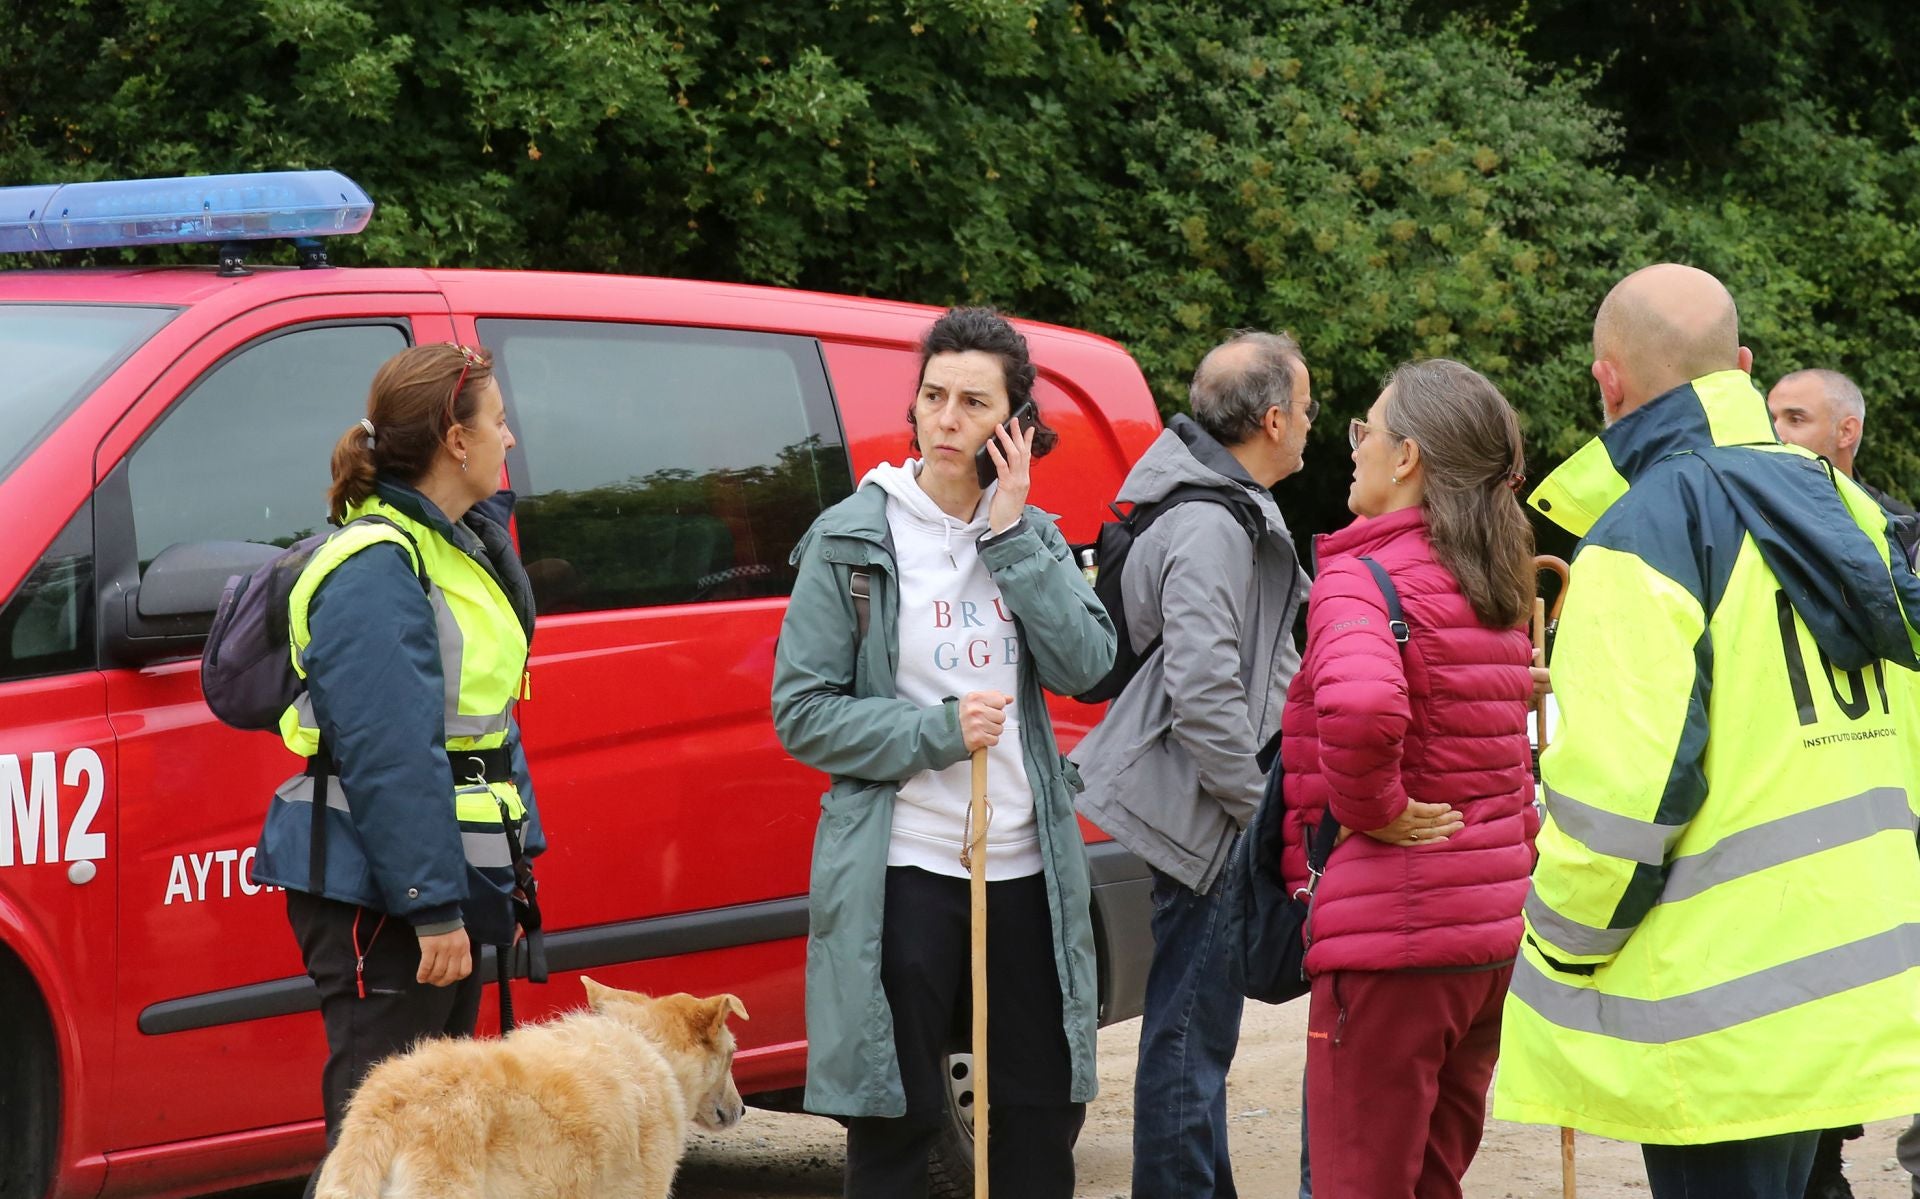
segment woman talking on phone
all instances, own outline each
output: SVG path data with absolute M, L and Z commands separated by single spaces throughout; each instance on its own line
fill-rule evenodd
M 772 703 L 777 735 L 795 758 L 829 774 L 813 855 L 806 996 L 809 1110 L 849 1118 L 845 1196 L 895 1199 L 928 1194 L 930 1153 L 948 1122 L 945 1060 L 969 982 L 969 884 L 961 853 L 967 838 L 971 752 L 986 748 L 991 812 L 987 836 L 991 1105 L 990 1186 L 999 1198 L 1068 1199 L 1073 1193 L 1073 1145 L 1095 1087 L 1096 990 L 1087 865 L 1043 691 L 1083 691 L 1110 669 L 1116 635 L 1050 516 L 1027 504 L 1032 464 L 1057 442 L 1032 405 L 1035 372 L 1023 337 L 997 312 L 960 308 L 943 314 L 924 335 L 918 388 L 906 415 L 918 457 L 872 469 L 851 497 L 822 514 L 795 552 L 798 574 L 779 640 Z

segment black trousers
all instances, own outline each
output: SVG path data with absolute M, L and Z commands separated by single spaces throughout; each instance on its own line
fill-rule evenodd
M 1812 1168 L 1805 1190 L 1804 1199 L 1847 1199 L 1853 1194 L 1845 1176 L 1842 1150 L 1844 1141 L 1861 1137 L 1864 1131 L 1862 1126 L 1855 1125 L 1844 1128 L 1825 1130 L 1820 1133 Z
M 416 982 L 420 956 L 418 937 L 405 921 L 369 909 L 288 890 L 288 917 L 301 949 L 307 972 L 317 986 L 329 1052 L 322 1078 L 328 1147 L 335 1143 L 350 1096 L 374 1065 L 427 1036 L 470 1036 L 476 1026 L 482 990 L 476 947 L 475 972 L 460 982 L 442 988 Z M 364 974 L 356 977 L 355 923 L 359 946 L 365 955 Z
M 1642 1145 L 1652 1199 L 1797 1199 L 1804 1194 L 1820 1134 L 1816 1130 L 1738 1141 L 1682 1146 Z
M 907 866 L 887 869 L 881 964 L 882 982 L 891 1010 L 907 1110 L 901 1118 L 855 1118 L 848 1121 L 846 1199 L 918 1199 L 929 1194 L 929 1153 L 947 1127 L 948 1082 L 944 1058 L 954 1047 L 967 1045 L 970 1016 L 970 902 L 968 882 Z M 988 884 L 988 1043 L 990 1187 L 997 1199 L 1071 1199 L 1074 1192 L 1073 1146 L 1085 1117 L 1085 1105 L 1070 1102 L 1071 1071 L 1044 879 L 1039 875 Z

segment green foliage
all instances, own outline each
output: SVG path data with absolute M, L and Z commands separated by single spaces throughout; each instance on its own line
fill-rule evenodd
M 1858 467 L 1867 480 L 1909 496 L 1920 495 L 1920 426 L 1906 401 L 1920 375 L 1920 297 L 1913 272 L 1920 249 L 1918 59 L 1901 52 L 1914 15 L 1908 0 L 1635 0 L 1412 0 L 1415 17 L 1429 21 L 1473 20 L 1482 35 L 1521 49 L 1549 69 L 1584 79 L 1590 98 L 1622 115 L 1621 167 L 1640 177 L 1651 243 L 1641 259 L 1675 258 L 1713 270 L 1728 282 L 1740 306 L 1744 339 L 1756 352 L 1755 376 L 1764 388 L 1789 370 L 1811 365 L 1839 369 L 1859 381 L 1869 403 L 1868 435 Z
M 1280 20 L 1220 20 L 1207 29 L 1168 5 L 1164 28 L 1140 36 L 1158 99 L 1125 148 L 1132 181 L 1119 211 L 1145 213 L 1128 221 L 1145 253 L 1129 274 L 1086 307 L 1093 327 L 1114 330 L 1137 353 L 1160 394 L 1178 394 L 1193 361 L 1224 329 L 1239 326 L 1293 328 L 1307 347 L 1319 395 L 1340 415 L 1363 412 L 1384 372 L 1406 357 L 1444 354 L 1472 362 L 1500 383 L 1526 412 L 1535 441 L 1563 454 L 1581 439 L 1571 402 L 1585 415 L 1581 327 L 1641 220 L 1633 191 L 1599 165 L 1612 147 L 1611 128 L 1567 86 L 1529 86 L 1513 61 L 1452 26 L 1418 40 L 1400 36 L 1392 15 L 1354 5 L 1293 5 Z
M 1911 142 L 1919 113 L 1920 61 L 1907 52 L 1915 13 L 1908 0 L 1545 0 L 1412 0 L 1416 17 L 1439 22 L 1467 14 L 1487 31 L 1542 62 L 1592 79 L 1591 99 L 1620 115 L 1625 131 L 1623 159 L 1635 171 L 1742 168 L 1742 130 L 1755 123 L 1780 119 L 1805 98 L 1815 97 L 1838 117 L 1837 129 L 1866 135 L 1893 149 Z
M 1593 308 L 1624 271 L 1669 254 L 1725 272 L 1764 367 L 1819 363 L 1858 371 L 1871 396 L 1896 394 L 1915 348 L 1913 151 L 1887 143 L 1899 122 L 1858 79 L 1839 108 L 1749 87 L 1728 163 L 1673 162 L 1641 179 L 1622 172 L 1616 84 L 1562 29 L 1587 0 L 1194 0 L 894 0 L 392 3 L 369 0 L 51 0 L 20 13 L 0 59 L 0 183 L 316 166 L 345 170 L 379 201 L 373 226 L 336 260 L 650 273 L 800 286 L 937 303 L 978 302 L 1115 336 L 1137 356 L 1165 410 L 1184 407 L 1186 379 L 1202 352 L 1233 327 L 1290 328 L 1302 339 L 1327 416 L 1287 501 L 1309 531 L 1342 519 L 1345 417 L 1365 410 L 1383 373 L 1405 357 L 1445 353 L 1494 377 L 1524 413 L 1535 475 L 1591 435 L 1597 420 L 1585 349 Z M 1874 62 L 1876 6 L 1861 2 L 1838 33 L 1808 19 L 1788 30 L 1804 44 Z M 1920 484 L 1912 425 L 1889 412 L 1872 437 L 1880 481 Z M 1720 62 L 1696 63 L 1686 100 L 1710 94 Z M 1726 77 L 1757 80 L 1776 59 L 1762 54 Z M 1637 125 L 1628 147 L 1660 149 Z M 1636 120 L 1658 96 L 1634 91 Z
M 1920 416 L 1910 402 L 1920 369 L 1920 145 L 1889 154 L 1867 137 L 1836 132 L 1831 114 L 1806 101 L 1788 106 L 1782 118 L 1748 126 L 1739 147 L 1743 168 L 1705 192 L 1711 203 L 1667 206 L 1659 233 L 1662 253 L 1714 270 L 1732 283 L 1742 314 L 1743 338 L 1755 352 L 1754 376 L 1764 387 L 1791 370 L 1807 367 L 1838 369 L 1857 381 L 1868 399 L 1867 433 L 1858 464 L 1863 479 L 1907 496 L 1920 495 Z

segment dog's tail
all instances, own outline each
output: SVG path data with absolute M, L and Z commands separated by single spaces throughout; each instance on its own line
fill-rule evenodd
M 399 1148 L 392 1121 L 368 1118 L 356 1108 L 350 1110 L 342 1126 L 340 1139 L 322 1165 L 315 1192 L 315 1199 L 380 1199 Z

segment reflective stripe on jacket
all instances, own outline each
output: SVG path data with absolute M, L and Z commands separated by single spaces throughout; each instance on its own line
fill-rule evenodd
M 1585 537 L 1576 554 L 1552 665 L 1563 728 L 1542 761 L 1548 814 L 1526 910 L 1526 931 L 1506 1007 L 1494 1116 L 1648 1143 L 1699 1144 L 1847 1125 L 1920 1110 L 1920 863 L 1916 862 L 1914 651 L 1920 584 L 1887 537 L 1887 520 L 1862 490 L 1808 454 L 1775 442 L 1764 401 L 1743 372 L 1697 378 L 1622 419 L 1553 474 L 1532 498 L 1538 509 Z

